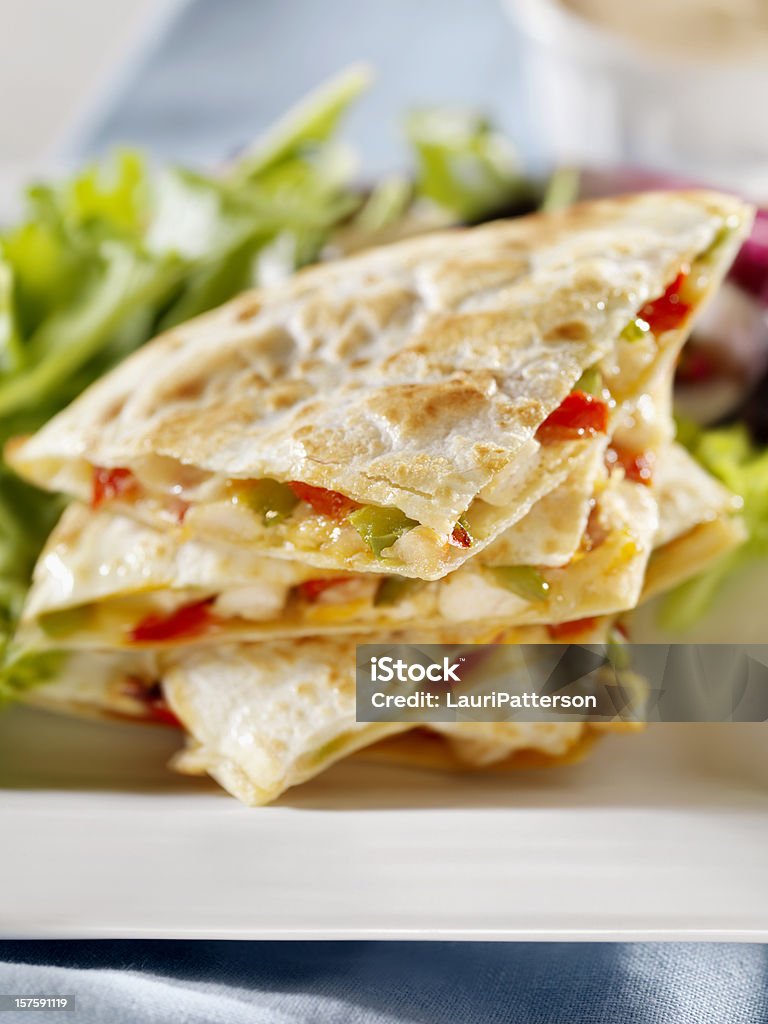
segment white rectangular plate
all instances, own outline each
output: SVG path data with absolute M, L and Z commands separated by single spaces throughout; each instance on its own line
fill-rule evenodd
M 5 937 L 101 937 L 531 939 L 768 939 L 768 769 L 764 725 L 665 725 L 606 738 L 582 764 L 496 775 L 445 775 L 349 761 L 266 809 L 246 809 L 205 781 L 175 778 L 163 765 L 178 741 L 172 731 L 161 728 L 74 721 L 19 707 L 0 717 L 0 934 Z

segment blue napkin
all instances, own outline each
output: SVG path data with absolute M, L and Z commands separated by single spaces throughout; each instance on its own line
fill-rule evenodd
M 766 1024 L 768 1020 L 768 947 L 753 945 L 691 944 L 565 944 L 327 942 L 313 943 L 111 941 L 0 943 L 0 992 L 19 994 L 33 991 L 76 995 L 76 1012 L 62 1016 L 62 1024 L 302 1024 L 550 1024 Z

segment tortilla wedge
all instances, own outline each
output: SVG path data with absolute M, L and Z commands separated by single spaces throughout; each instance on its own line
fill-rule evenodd
M 410 723 L 356 723 L 355 718 L 355 640 L 348 638 L 307 639 L 296 641 L 189 650 L 167 660 L 135 652 L 110 653 L 88 651 L 69 655 L 58 680 L 29 691 L 24 700 L 47 710 L 83 716 L 182 726 L 186 733 L 186 748 L 174 757 L 170 766 L 183 774 L 211 776 L 230 793 L 251 806 L 271 802 L 287 789 L 315 777 L 342 758 L 371 749 L 371 757 L 407 765 L 426 764 L 444 770 L 459 766 L 482 767 L 493 762 L 502 768 L 520 764 L 523 753 L 568 764 L 598 731 L 586 723 L 499 723 L 489 741 L 486 724 L 469 722 L 418 728 L 411 743 L 381 748 L 377 744 L 415 729 Z M 491 636 L 487 630 L 387 635 L 386 642 L 483 643 L 551 643 L 547 630 L 534 626 Z M 575 638 L 584 643 L 605 642 L 611 622 L 607 619 L 586 624 Z M 440 737 L 441 757 L 435 754 L 435 737 Z M 482 748 L 483 758 L 472 757 L 475 750 Z
M 747 537 L 746 527 L 739 514 L 743 502 L 714 478 L 681 446 L 675 445 L 665 452 L 658 468 L 658 488 L 663 497 L 663 509 L 654 543 L 654 550 L 648 562 L 642 598 L 646 600 L 673 587 L 699 573 L 745 541 Z
M 480 621 L 501 626 L 555 623 L 631 610 L 640 600 L 698 572 L 743 539 L 743 527 L 738 518 L 739 500 L 705 472 L 681 447 L 674 445 L 660 454 L 654 489 L 622 479 L 620 471 L 605 479 L 601 451 L 596 452 L 603 477 L 591 475 L 599 465 L 595 456 L 485 551 L 442 581 L 405 585 L 396 578 L 347 574 L 318 578 L 317 570 L 280 560 L 265 560 L 248 552 L 192 542 L 179 546 L 169 537 L 128 519 L 71 506 L 40 559 L 19 639 L 27 647 L 139 648 L 340 633 L 364 633 L 416 624 L 426 629 Z M 208 600 L 210 611 L 194 631 L 172 630 L 174 617 Z M 169 624 L 140 638 L 140 623 Z
M 358 723 L 355 719 L 355 638 L 308 639 L 298 641 L 229 646 L 216 652 L 204 647 L 169 657 L 163 673 L 163 691 L 169 705 L 187 730 L 187 748 L 174 759 L 173 768 L 190 774 L 209 774 L 245 804 L 262 804 L 273 800 L 287 789 L 313 777 L 337 761 L 380 740 L 406 732 L 414 727 L 406 722 Z M 557 756 L 569 750 L 584 730 L 569 723 L 526 724 L 519 730 L 514 723 L 502 732 L 505 746 L 515 746 L 548 751 Z M 388 634 L 381 642 L 484 643 L 492 639 L 487 630 L 479 632 L 464 629 L 428 634 Z M 503 643 L 552 643 L 546 629 L 531 628 L 508 631 L 494 640 Z M 598 642 L 608 637 L 609 619 L 587 625 L 580 636 L 583 642 Z
M 313 568 L 220 545 L 176 544 L 174 538 L 124 517 L 92 512 L 76 504 L 68 508 L 39 560 L 19 639 L 30 647 L 142 647 L 190 642 L 203 643 L 347 632 L 371 632 L 416 621 L 428 628 L 466 619 L 495 619 L 507 625 L 522 621 L 551 622 L 595 612 L 594 600 L 602 601 L 609 611 L 625 609 L 636 600 L 656 525 L 656 506 L 645 487 L 622 483 L 620 476 L 606 483 L 602 444 L 575 463 L 571 476 L 481 554 L 446 579 L 420 585 L 378 575 L 342 574 L 323 576 Z M 582 563 L 579 554 L 598 488 L 602 492 L 597 501 L 606 544 Z M 522 565 L 542 567 L 527 574 L 546 588 L 542 598 L 514 590 L 515 572 L 504 567 Z M 203 602 L 209 602 L 194 630 L 185 625 L 185 609 L 191 612 Z M 487 600 L 477 606 L 462 600 L 462 591 L 473 592 Z M 595 578 L 603 576 L 600 598 L 589 585 L 590 567 Z M 584 590 L 585 606 L 580 608 L 579 588 Z
M 440 723 L 412 732 L 409 723 L 356 723 L 354 704 L 354 653 L 357 640 L 372 638 L 348 636 L 181 648 L 177 653 L 83 651 L 67 654 L 61 679 L 31 691 L 28 698 L 37 705 L 73 713 L 180 723 L 187 732 L 187 747 L 173 760 L 173 768 L 187 774 L 209 774 L 240 800 L 250 804 L 268 803 L 292 786 L 307 780 L 342 758 L 358 752 L 368 758 L 442 770 L 471 767 L 501 770 L 538 764 L 567 763 L 582 756 L 605 727 L 586 723 Z M 671 578 L 676 582 L 702 568 L 741 537 L 733 496 L 707 480 L 705 508 L 695 512 L 694 501 L 678 502 L 674 527 L 658 534 L 666 541 L 653 557 L 642 597 L 648 597 Z M 534 643 L 565 642 L 541 625 L 500 630 L 488 623 L 481 629 L 460 625 L 434 633 L 386 634 L 386 642 Z M 605 642 L 612 624 L 611 616 L 575 622 L 567 642 Z M 675 452 L 661 477 L 668 484 L 679 481 L 679 472 L 701 473 L 684 452 Z M 701 537 L 725 538 L 718 543 L 702 545 Z
M 599 365 L 617 408 L 638 396 L 658 372 L 667 374 L 697 310 L 715 288 L 750 223 L 751 209 L 733 198 L 707 192 L 650 193 L 579 205 L 567 211 L 413 239 L 302 272 L 281 286 L 241 298 L 154 341 L 96 384 L 32 438 L 9 446 L 8 459 L 28 479 L 193 537 L 224 539 L 282 558 L 328 569 L 391 573 L 423 579 L 439 579 L 487 546 L 566 476 L 569 460 L 594 426 L 541 433 L 587 369 Z M 639 321 L 649 302 L 676 314 Z

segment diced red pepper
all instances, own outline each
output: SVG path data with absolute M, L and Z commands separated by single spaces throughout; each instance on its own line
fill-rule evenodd
M 338 492 L 300 482 L 289 482 L 289 486 L 298 499 L 308 504 L 318 513 L 337 520 L 343 519 L 351 512 L 360 507 L 359 503 Z
M 296 587 L 296 591 L 301 598 L 309 603 L 315 602 L 321 594 L 328 590 L 350 582 L 348 577 L 333 577 L 329 578 L 312 579 L 303 582 Z
M 691 304 L 683 301 L 681 297 L 681 292 L 687 277 L 687 273 L 681 272 L 668 287 L 662 296 L 657 299 L 647 303 L 638 313 L 638 317 L 646 322 L 655 335 L 677 328 L 689 314 L 692 308 Z
M 184 727 L 178 718 L 165 702 L 163 698 L 159 698 L 158 700 L 148 703 L 148 717 L 150 720 L 163 725 L 180 729 Z
M 458 523 L 454 527 L 449 542 L 452 546 L 463 548 L 468 548 L 472 546 L 472 539 L 467 529 L 462 524 Z
M 592 395 L 579 390 L 569 393 L 559 407 L 552 412 L 541 424 L 536 434 L 537 440 L 543 443 L 589 437 L 606 432 L 608 427 L 608 407 L 606 403 Z
M 205 633 L 217 622 L 210 608 L 214 599 L 210 598 L 183 606 L 166 616 L 151 614 L 145 617 L 131 632 L 131 641 L 138 643 L 154 643 L 193 638 Z
M 141 703 L 146 710 L 145 716 L 146 720 L 177 728 L 182 728 L 182 724 L 167 704 L 159 684 L 148 686 L 140 679 L 128 678 L 121 688 L 124 694 Z
M 118 498 L 125 499 L 135 498 L 139 491 L 139 484 L 131 470 L 124 468 L 109 468 L 96 466 L 93 470 L 91 505 L 95 510 L 107 502 Z
M 651 486 L 653 479 L 653 472 L 655 461 L 655 456 L 653 452 L 636 451 L 614 443 L 606 452 L 606 463 L 609 469 L 613 468 L 617 464 L 623 467 L 626 478 L 633 482 Z
M 571 642 L 586 632 L 592 629 L 596 626 L 598 620 L 594 617 L 586 617 L 581 619 L 549 625 L 547 628 L 551 638 L 559 642 L 566 643 Z

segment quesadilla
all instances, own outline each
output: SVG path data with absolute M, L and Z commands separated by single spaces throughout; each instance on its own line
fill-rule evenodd
M 52 536 L 38 564 L 19 639 L 30 646 L 135 647 L 336 632 L 369 632 L 414 621 L 428 627 L 456 621 L 479 620 L 554 622 L 588 613 L 619 610 L 635 604 L 657 523 L 656 506 L 646 487 L 605 476 L 602 447 L 520 522 L 460 570 L 439 581 L 424 583 L 371 574 L 317 575 L 317 569 L 279 560 L 262 559 L 253 553 L 191 542 L 174 547 L 173 538 L 126 519 L 72 505 Z M 590 576 L 601 581 L 600 597 L 583 588 Z
M 357 722 L 355 716 L 355 639 L 309 638 L 296 641 L 193 649 L 171 656 L 163 675 L 163 692 L 169 706 L 187 731 L 187 748 L 173 760 L 174 769 L 191 774 L 208 774 L 244 803 L 259 804 L 276 799 L 282 792 L 322 772 L 333 763 L 384 738 L 399 735 L 415 728 L 407 722 Z M 538 750 L 557 758 L 567 753 L 590 728 L 584 723 L 509 723 L 496 723 L 495 750 L 499 762 L 519 749 Z M 466 764 L 482 763 L 473 756 L 472 736 L 482 736 L 484 764 L 494 759 L 487 748 L 495 743 L 484 723 L 461 722 L 427 727 L 466 745 Z M 487 632 L 463 631 L 449 633 L 387 635 L 386 642 L 483 643 L 491 639 Z M 552 643 L 545 629 L 507 630 L 496 643 Z M 611 622 L 607 620 L 584 627 L 578 637 L 583 642 L 603 642 L 607 637 Z
M 86 392 L 33 437 L 8 449 L 13 468 L 34 482 L 192 538 L 224 540 L 270 556 L 321 568 L 439 579 L 492 543 L 567 475 L 570 458 L 591 438 L 611 433 L 625 403 L 636 403 L 659 375 L 667 378 L 694 313 L 716 286 L 750 223 L 751 211 L 738 200 L 708 192 L 647 194 L 575 206 L 567 211 L 413 239 L 305 271 L 269 291 L 253 292 L 150 343 Z M 594 367 L 601 371 L 605 392 L 598 398 L 576 385 Z
M 174 759 L 173 768 L 189 774 L 209 774 L 234 795 L 248 804 L 266 803 L 356 751 L 377 760 L 447 769 L 464 766 L 500 768 L 539 761 L 567 761 L 583 754 L 603 726 L 580 722 L 457 722 L 414 727 L 408 723 L 359 723 L 355 721 L 354 672 L 356 643 L 377 641 L 475 643 L 604 643 L 609 637 L 612 618 L 586 616 L 557 627 L 541 625 L 499 629 L 491 620 L 472 626 L 460 622 L 436 632 L 389 633 L 370 636 L 314 637 L 257 643 L 191 644 L 163 653 L 137 650 L 64 652 L 56 681 L 30 691 L 30 699 L 39 706 L 80 714 L 94 714 L 181 726 L 187 734 L 187 748 Z M 699 571 L 718 553 L 699 543 L 695 558 L 678 561 L 680 553 L 690 554 L 693 540 L 709 529 L 738 542 L 738 500 L 714 481 L 680 448 L 675 447 L 659 468 L 661 524 L 655 527 L 657 572 L 676 581 Z M 581 581 L 588 589 L 600 586 L 604 574 L 588 572 Z M 585 554 L 576 564 L 586 567 L 591 554 Z M 440 587 L 445 581 L 426 585 Z
M 55 681 L 30 690 L 26 701 L 45 709 L 72 714 L 174 725 L 186 731 L 186 747 L 172 760 L 171 767 L 185 774 L 211 776 L 233 795 L 251 806 L 271 802 L 287 789 L 314 777 L 341 759 L 416 728 L 408 722 L 357 723 L 355 716 L 355 638 L 307 638 L 291 641 L 187 648 L 159 658 L 145 652 L 77 652 L 62 656 L 61 670 Z M 418 742 L 431 731 L 449 744 L 439 759 L 432 753 L 434 767 L 498 765 L 522 751 L 535 752 L 555 761 L 574 754 L 596 728 L 587 722 L 487 723 L 461 722 L 418 727 Z M 372 640 L 393 642 L 541 644 L 555 642 L 545 628 L 532 627 L 491 634 L 488 629 L 389 634 Z M 605 619 L 575 626 L 572 639 L 584 643 L 605 643 L 612 623 Z M 386 748 L 386 760 L 413 764 L 413 745 Z M 378 747 L 372 754 L 381 760 Z
M 188 736 L 185 750 L 174 758 L 173 767 L 188 774 L 210 774 L 231 793 L 248 804 L 263 804 L 357 751 L 379 760 L 445 769 L 513 766 L 522 763 L 570 760 L 583 754 L 602 727 L 582 722 L 499 723 L 483 722 L 436 723 L 415 728 L 407 723 L 359 723 L 355 721 L 354 672 L 356 642 L 371 642 L 371 636 L 315 637 L 257 643 L 189 644 L 165 653 L 134 650 L 61 652 L 62 664 L 55 682 L 30 691 L 30 699 L 39 706 L 80 714 L 95 714 L 182 726 Z M 680 580 L 706 567 L 708 560 L 720 554 L 694 540 L 712 528 L 732 545 L 739 540 L 738 500 L 714 481 L 681 448 L 674 447 L 659 468 L 660 517 L 651 517 L 658 548 L 652 557 L 662 577 Z M 606 642 L 612 618 L 586 616 L 559 626 L 498 627 L 489 618 L 482 626 L 457 623 L 438 632 L 374 634 L 373 640 L 412 642 L 509 643 Z M 599 589 L 606 574 L 587 570 L 578 584 Z M 592 553 L 586 553 L 575 565 L 587 567 Z M 639 494 L 645 492 L 635 484 L 623 483 Z M 447 581 L 424 585 L 438 589 Z M 454 575 L 467 573 L 472 563 Z
M 47 707 L 181 726 L 187 743 L 173 764 L 181 772 L 209 774 L 243 802 L 262 805 L 352 753 L 483 767 L 508 764 L 523 752 L 557 760 L 576 756 L 599 729 L 583 722 L 364 723 L 355 718 L 356 643 L 538 644 L 608 642 L 616 618 L 649 595 L 695 573 L 742 538 L 737 501 L 672 444 L 671 387 L 675 361 L 697 310 L 714 290 L 749 224 L 751 211 L 735 199 L 704 192 L 641 195 L 575 207 L 567 212 L 414 239 L 306 271 L 268 291 L 251 293 L 158 339 L 99 382 L 32 438 L 11 445 L 8 457 L 26 478 L 74 497 L 40 559 L 17 641 L 60 658 L 59 678 L 30 691 L 30 699 Z
M 244 550 L 189 541 L 177 546 L 173 538 L 127 518 L 73 504 L 65 513 L 39 561 L 18 640 L 28 647 L 140 648 L 343 632 L 364 633 L 416 623 L 427 628 L 477 621 L 500 625 L 551 624 L 626 611 L 667 583 L 694 575 L 743 538 L 738 499 L 708 475 L 681 447 L 673 445 L 658 457 L 653 488 L 627 477 L 621 467 L 605 471 L 602 449 L 499 539 L 457 571 L 439 581 L 416 583 L 393 577 L 349 573 L 319 576 L 315 568 L 259 556 Z M 646 576 L 649 554 L 653 568 Z

